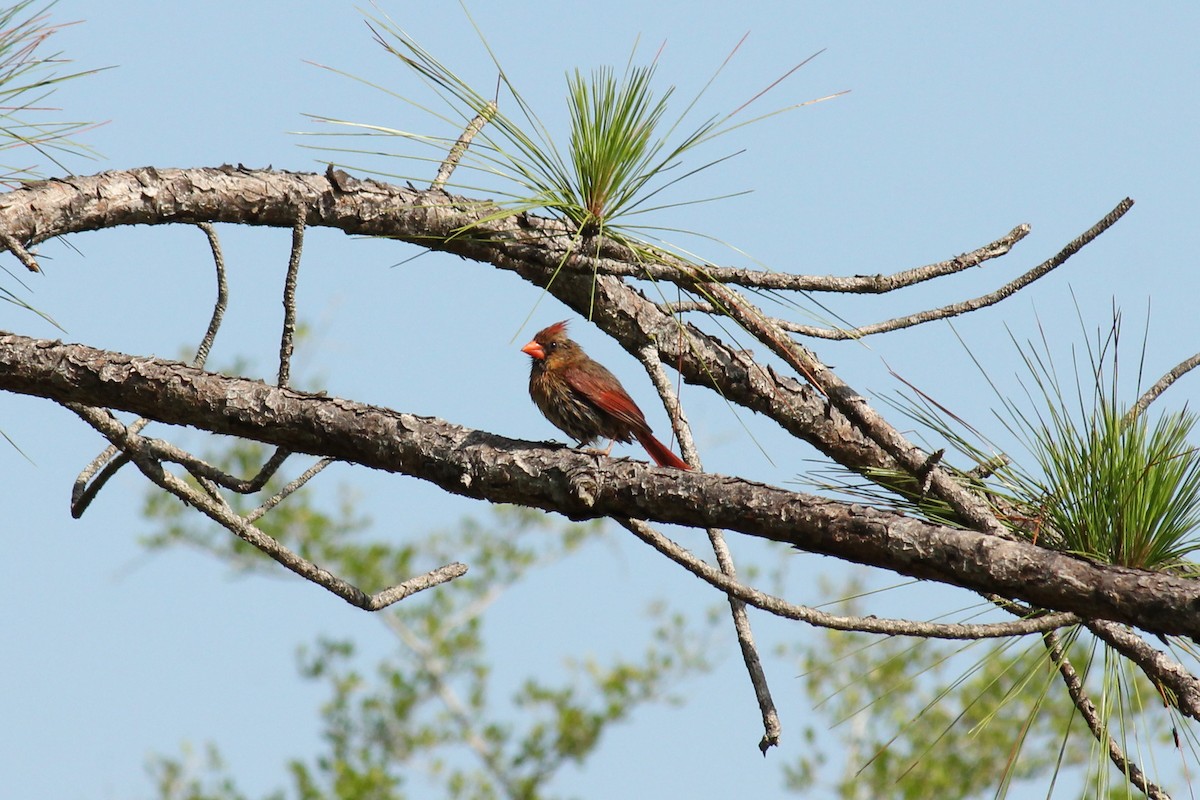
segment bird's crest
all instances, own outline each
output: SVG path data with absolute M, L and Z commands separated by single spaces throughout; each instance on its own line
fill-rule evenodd
M 567 319 L 553 324 L 545 328 L 537 333 L 534 338 L 537 341 L 554 338 L 561 336 L 565 336 L 568 323 Z

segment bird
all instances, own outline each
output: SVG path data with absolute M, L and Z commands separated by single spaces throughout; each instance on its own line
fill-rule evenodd
M 657 465 L 690 471 L 691 467 L 654 436 L 642 412 L 615 376 L 606 368 L 586 355 L 582 348 L 567 336 L 567 320 L 552 324 L 539 332 L 521 350 L 531 357 L 529 389 L 532 400 L 549 422 L 584 446 L 600 438 L 611 439 L 605 455 L 611 450 L 612 441 L 631 442 L 635 437 Z

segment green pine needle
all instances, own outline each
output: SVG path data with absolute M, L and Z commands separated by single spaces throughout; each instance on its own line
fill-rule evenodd
M 411 107 L 433 116 L 445 130 L 440 136 L 318 116 L 313 119 L 354 130 L 351 135 L 401 138 L 427 154 L 402 153 L 394 157 L 425 168 L 442 161 L 473 118 L 486 114 L 487 122 L 475 135 L 447 186 L 496 197 L 496 208 L 476 224 L 527 211 L 545 212 L 572 222 L 580 235 L 602 234 L 635 246 L 650 247 L 634 234 L 630 218 L 668 208 L 719 199 L 715 197 L 649 202 L 661 193 L 737 154 L 731 153 L 685 167 L 685 161 L 698 147 L 746 124 L 829 98 L 794 104 L 751 119 L 740 118 L 740 112 L 804 64 L 797 65 L 731 113 L 711 117 L 690 129 L 685 122 L 707 89 L 730 61 L 728 57 L 675 120 L 667 122 L 668 102 L 675 88 L 654 89 L 655 64 L 635 66 L 636 43 L 622 72 L 606 66 L 585 74 L 577 70 L 567 76 L 568 137 L 564 148 L 510 80 L 480 32 L 480 39 L 496 67 L 504 97 L 486 98 L 384 15 L 367 19 L 376 41 L 414 73 L 439 99 L 443 108 L 436 108 L 354 76 L 338 73 L 383 91 Z M 322 149 L 365 155 L 387 155 L 385 147 L 374 151 L 347 147 Z M 414 174 L 388 174 L 389 178 L 423 182 L 430 177 Z
M 1118 400 L 1120 316 L 1115 313 L 1112 325 L 1087 347 L 1088 374 L 1074 374 L 1074 391 L 1065 391 L 1044 336 L 1040 345 L 1017 343 L 1027 374 L 1017 377 L 1028 403 L 1017 402 L 987 377 L 1000 402 L 996 418 L 1026 449 L 1025 457 L 999 453 L 984 434 L 919 390 L 888 402 L 935 435 L 976 469 L 951 471 L 964 483 L 989 500 L 1010 529 L 1043 545 L 1108 564 L 1200 576 L 1200 567 L 1190 559 L 1200 546 L 1200 452 L 1190 442 L 1198 416 L 1187 410 L 1134 414 L 1132 404 Z M 817 485 L 908 510 L 940 523 L 956 524 L 949 505 L 921 494 L 912 475 L 880 470 L 862 478 L 838 474 Z M 983 363 L 974 360 L 987 378 Z

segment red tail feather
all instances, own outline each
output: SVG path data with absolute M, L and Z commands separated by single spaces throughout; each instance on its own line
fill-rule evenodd
M 658 466 L 668 466 L 683 470 L 691 470 L 690 466 L 676 455 L 648 431 L 642 432 L 635 431 L 635 436 Z

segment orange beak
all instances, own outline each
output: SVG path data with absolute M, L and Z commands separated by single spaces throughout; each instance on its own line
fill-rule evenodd
M 545 351 L 542 345 L 535 340 L 532 340 L 521 348 L 522 352 L 537 360 L 543 360 L 546 355 Z

